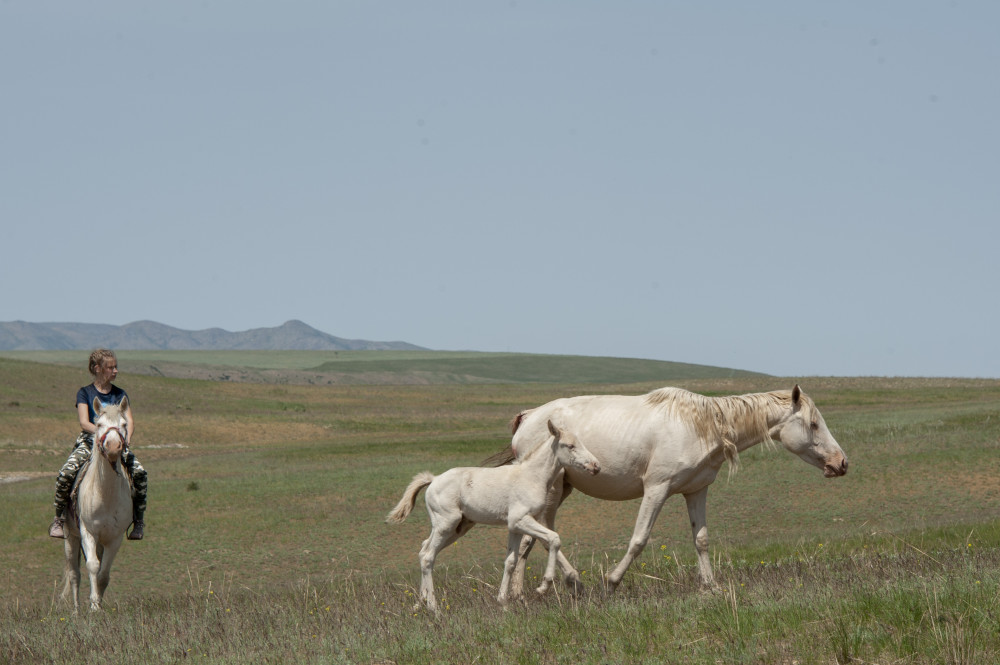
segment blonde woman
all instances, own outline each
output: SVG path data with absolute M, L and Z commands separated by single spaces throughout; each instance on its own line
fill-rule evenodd
M 96 428 L 94 422 L 96 415 L 93 410 L 93 403 L 95 398 L 105 405 L 117 405 L 127 396 L 125 391 L 111 383 L 118 376 L 117 358 L 113 351 L 101 348 L 91 352 L 88 369 L 95 380 L 91 384 L 80 388 L 76 398 L 76 407 L 81 430 L 73 450 L 57 477 L 54 503 L 56 515 L 49 529 L 49 535 L 56 538 L 64 538 L 65 513 L 78 471 L 91 454 Z M 126 423 L 125 441 L 127 449 L 122 458 L 124 466 L 131 476 L 133 487 L 133 520 L 132 528 L 127 537 L 131 540 L 142 540 L 144 527 L 143 518 L 146 507 L 147 473 L 129 449 L 129 444 L 135 430 L 135 426 L 130 399 L 125 413 Z

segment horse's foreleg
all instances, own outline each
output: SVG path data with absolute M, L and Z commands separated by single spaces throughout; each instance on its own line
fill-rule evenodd
M 535 590 L 541 595 L 547 592 L 554 579 L 560 547 L 560 539 L 557 533 L 538 522 L 533 516 L 527 514 L 508 522 L 512 534 L 509 541 L 515 546 L 514 552 L 516 556 L 518 539 L 512 533 L 516 531 L 543 541 L 549 550 L 548 560 L 541 585 Z M 515 558 L 513 563 L 517 563 Z
M 100 549 L 94 538 L 81 527 L 81 543 L 89 576 L 90 586 L 90 607 L 91 611 L 100 609 L 101 594 L 98 579 L 101 566 L 101 554 Z
M 551 530 L 555 529 L 555 518 L 557 510 L 574 489 L 566 480 L 564 474 L 561 480 L 557 480 L 553 488 L 548 495 L 542 521 Z M 530 536 L 524 536 L 521 540 L 518 562 L 512 577 L 512 584 L 511 595 L 516 598 L 523 595 L 524 578 L 526 566 L 526 559 L 536 540 Z M 563 572 L 566 584 L 576 593 L 582 590 L 582 582 L 576 570 L 561 552 L 556 555 L 559 566 Z
M 669 493 L 669 485 L 665 483 L 652 487 L 645 487 L 643 498 L 632 537 L 627 551 L 619 563 L 606 577 L 606 582 L 612 591 L 617 588 L 629 566 L 642 551 L 647 544 L 652 527 Z
M 708 486 L 696 492 L 685 495 L 698 562 L 700 579 L 702 587 L 706 589 L 715 589 L 716 585 L 712 571 L 708 547 L 707 510 L 707 496 Z
M 92 606 L 92 609 L 98 609 L 103 602 L 103 597 L 106 591 L 110 581 L 111 569 L 113 562 L 121 545 L 121 539 L 116 543 L 108 546 L 104 548 L 100 555 L 100 567 L 97 576 L 97 608 Z

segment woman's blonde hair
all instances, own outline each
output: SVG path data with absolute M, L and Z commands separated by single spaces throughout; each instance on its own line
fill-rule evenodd
M 116 354 L 112 350 L 104 348 L 97 348 L 90 355 L 88 368 L 90 373 L 96 377 L 98 368 L 101 367 L 104 361 L 109 359 L 117 361 Z

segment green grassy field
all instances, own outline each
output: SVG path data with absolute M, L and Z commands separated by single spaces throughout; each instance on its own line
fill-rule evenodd
M 119 383 L 132 396 L 137 422 L 135 450 L 151 476 L 146 540 L 122 546 L 102 614 L 74 617 L 56 593 L 62 567 L 62 544 L 47 537 L 53 480 L 76 435 L 72 396 L 89 379 L 79 360 L 0 358 L 0 479 L 0 530 L 3 534 L 0 615 L 0 651 L 9 662 L 400 663 L 731 663 L 995 663 L 1000 651 L 1000 381 L 952 379 L 800 379 L 852 461 L 847 477 L 831 480 L 783 451 L 758 447 L 742 455 L 742 470 L 729 483 L 722 477 L 709 492 L 709 528 L 720 593 L 699 592 L 683 500 L 671 498 L 657 522 L 650 545 L 613 596 L 598 581 L 627 545 L 639 502 L 609 503 L 574 494 L 560 513 L 559 530 L 567 553 L 591 583 L 579 598 L 560 593 L 501 610 L 493 599 L 506 538 L 501 528 L 479 527 L 441 555 L 435 577 L 446 612 L 440 621 L 415 607 L 416 551 L 429 530 L 422 501 L 404 526 L 389 526 L 381 521 L 415 472 L 476 464 L 509 442 L 508 421 L 518 411 L 560 396 L 589 393 L 640 393 L 667 383 L 714 395 L 789 388 L 792 380 L 761 376 L 694 376 L 628 367 L 549 364 L 550 382 L 501 380 L 410 385 L 314 385 L 284 382 L 280 373 L 310 370 L 336 360 L 271 357 L 260 352 L 240 357 L 245 366 L 276 370 L 254 382 L 211 381 L 130 374 L 124 352 Z M 167 356 L 140 362 L 239 368 L 236 358 Z M 656 371 L 657 381 L 606 379 L 638 371 Z M 434 357 L 406 359 L 434 374 Z M 536 552 L 531 576 L 543 562 Z M 439 374 L 459 374 L 451 364 Z

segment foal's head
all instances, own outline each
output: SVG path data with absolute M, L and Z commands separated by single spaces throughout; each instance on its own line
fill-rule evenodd
M 124 450 L 126 421 L 125 414 L 128 408 L 128 402 L 126 397 L 118 405 L 103 405 L 99 399 L 95 398 L 92 405 L 96 416 L 95 424 L 97 429 L 94 438 L 94 444 L 99 452 L 113 465 L 119 460 Z
M 556 449 L 556 458 L 563 467 L 574 468 L 595 475 L 600 471 L 600 464 L 594 455 L 571 433 L 557 427 L 549 419 L 548 424 L 549 431 L 554 438 L 553 443 Z

